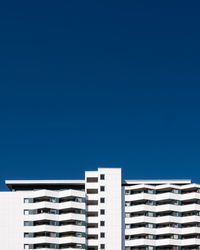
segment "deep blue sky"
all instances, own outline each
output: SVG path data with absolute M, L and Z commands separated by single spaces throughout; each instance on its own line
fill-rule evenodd
M 200 1 L 160 1 L 153 0 L 107 1 L 67 1 L 1 1 L 0 8 L 0 169 L 0 189 L 4 188 L 3 179 L 73 179 L 84 178 L 84 170 L 95 170 L 98 166 L 111 167 L 123 167 L 123 178 L 191 178 L 195 181 L 199 182 L 200 154 L 200 10 Z

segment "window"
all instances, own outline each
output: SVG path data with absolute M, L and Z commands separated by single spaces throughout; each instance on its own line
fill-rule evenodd
M 59 226 L 59 222 L 57 221 L 50 221 L 50 225 Z
M 154 194 L 154 190 L 150 189 L 147 189 L 147 193 L 152 194 Z
M 174 234 L 174 236 L 173 234 L 171 238 L 174 239 L 179 239 L 179 235 Z
M 75 202 L 80 202 L 80 203 L 85 201 L 84 198 L 78 197 L 76 197 L 75 200 Z
M 76 237 L 83 237 L 82 233 L 81 232 L 77 232 L 76 235 Z
M 127 240 L 131 240 L 131 235 L 126 235 L 125 238 Z
M 51 232 L 50 235 L 50 237 L 57 237 L 57 233 L 53 232 Z
M 50 197 L 50 202 L 54 203 L 58 203 L 59 202 L 58 198 L 52 197 Z
M 87 177 L 86 181 L 89 183 L 94 183 L 98 182 L 98 178 L 96 177 Z
M 181 201 L 177 200 L 172 200 L 172 204 L 175 205 L 181 205 Z
M 147 223 L 146 226 L 148 228 L 154 228 L 154 224 L 150 223 Z
M 179 190 L 177 189 L 172 189 L 172 192 L 176 194 L 179 194 Z
M 83 221 L 75 221 L 75 224 L 81 226 L 85 226 L 85 222 Z
M 31 199 L 27 198 L 24 198 L 24 203 L 31 203 Z
M 29 210 L 24 210 L 24 215 L 29 215 Z
M 105 226 L 105 221 L 100 221 L 100 226 Z
M 105 238 L 105 233 L 103 232 L 101 232 L 100 235 L 101 238 Z
M 27 244 L 25 244 L 24 247 L 24 249 L 29 249 L 29 245 Z
M 100 191 L 103 192 L 105 191 L 105 187 L 104 186 L 100 186 Z
M 103 209 L 101 209 L 100 212 L 101 215 L 104 215 L 105 214 L 105 210 Z
M 152 217 L 154 217 L 154 213 L 152 212 L 147 212 L 147 216 Z
M 24 221 L 24 226 L 29 226 L 29 222 L 28 221 Z
M 105 198 L 100 198 L 100 203 L 105 203 Z
M 100 244 L 100 249 L 105 249 L 105 244 Z
M 145 238 L 150 239 L 154 239 L 154 235 L 147 235 L 147 237 Z
M 76 244 L 76 248 L 80 249 L 84 248 L 82 246 L 82 244 Z
M 180 213 L 179 212 L 175 212 L 175 211 L 171 214 L 174 216 L 180 216 Z
M 171 224 L 171 226 L 175 228 L 179 228 L 179 224 L 175 223 Z
M 146 203 L 146 205 L 155 205 L 155 201 L 149 200 L 147 200 Z
M 53 214 L 57 214 L 58 213 L 57 210 L 53 209 L 50 209 L 50 213 Z
M 24 226 L 33 226 L 33 222 L 31 221 L 24 221 Z
M 57 249 L 58 249 L 58 245 L 56 244 L 50 244 L 50 248 Z
M 100 175 L 100 180 L 105 180 L 105 175 L 103 174 Z

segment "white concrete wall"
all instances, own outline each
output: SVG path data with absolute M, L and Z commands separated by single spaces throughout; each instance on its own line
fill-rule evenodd
M 73 218 L 71 219 L 81 220 L 85 221 L 85 214 L 72 214 L 54 215 L 50 214 L 28 215 L 24 215 L 24 209 L 31 209 L 48 207 L 52 207 L 58 209 L 66 208 L 71 207 L 85 209 L 85 203 L 68 202 L 62 203 L 50 203 L 46 202 L 32 203 L 24 203 L 24 198 L 39 197 L 47 195 L 54 197 L 64 197 L 74 195 L 80 197 L 85 197 L 84 192 L 72 190 L 60 191 L 61 192 L 54 191 L 41 190 L 37 191 L 28 191 L 6 192 L 0 192 L 0 250 L 24 250 L 24 244 L 28 244 L 41 243 L 42 237 L 38 238 L 24 238 L 24 232 L 37 232 L 46 231 L 63 232 L 70 231 L 72 226 L 62 226 L 58 227 L 50 226 L 36 226 L 24 227 L 24 221 L 33 221 L 39 219 L 49 219 L 58 221 L 63 219 Z M 85 238 L 76 238 L 71 237 L 67 238 L 59 238 L 61 239 L 49 238 L 42 241 L 50 243 L 52 242 L 61 244 L 64 243 L 69 243 L 66 241 L 70 239 L 73 243 L 81 243 L 85 244 Z M 85 228 L 86 227 L 82 226 L 77 228 L 81 231 L 85 232 Z
M 98 168 L 99 182 L 99 202 L 101 197 L 105 197 L 105 203 L 99 203 L 99 221 L 104 220 L 105 222 L 105 227 L 99 227 L 99 250 L 101 244 L 105 244 L 105 250 L 122 250 L 122 202 L 121 173 L 121 169 L 115 168 L 116 169 L 106 168 Z M 105 231 L 105 238 L 100 238 L 100 233 Z M 105 175 L 105 180 L 101 180 L 100 177 L 101 173 Z M 100 186 L 105 186 L 105 191 L 103 192 L 100 191 Z M 105 215 L 101 215 L 100 212 L 101 209 L 105 209 Z
M 23 195 L 21 192 L 15 193 L 17 192 L 0 192 L 0 246 L 1 244 L 0 249 L 3 250 L 20 250 L 24 249 L 23 240 L 24 235 L 23 234 Z

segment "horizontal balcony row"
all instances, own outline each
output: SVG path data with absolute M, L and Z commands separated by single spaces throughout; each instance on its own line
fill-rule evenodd
M 44 189 L 40 190 L 34 190 L 30 192 L 29 193 L 27 198 L 32 198 L 32 199 L 36 198 L 45 197 L 59 198 L 74 197 L 78 197 L 85 198 L 85 190 L 81 191 L 82 190 L 75 190 L 71 189 L 65 190 L 55 191 Z
M 145 228 L 149 228 L 153 229 L 154 228 L 159 229 L 171 227 L 169 228 L 191 228 L 195 227 L 199 228 L 200 227 L 200 223 L 192 222 L 194 223 L 187 223 L 183 224 L 171 222 L 158 224 L 149 223 L 143 222 L 144 223 L 130 224 L 125 224 L 125 228 L 128 229 L 132 229 Z
M 161 205 L 155 206 L 157 205 L 150 205 L 142 204 L 131 206 L 126 206 L 125 208 L 125 212 L 139 212 L 143 211 L 158 212 L 172 211 L 183 212 L 196 211 L 200 211 L 200 204 L 197 204 L 193 203 L 195 204 L 182 205 L 184 206 L 169 204 Z
M 200 216 L 200 211 L 189 211 L 185 212 L 173 211 L 154 212 L 148 211 L 143 211 L 139 212 L 128 212 L 130 213 L 126 212 L 125 215 L 125 217 L 130 217 L 128 218 L 143 216 L 156 217 L 171 216 L 185 217 L 192 216 Z
M 57 232 L 41 231 L 39 232 L 32 233 L 30 232 L 25 232 L 24 234 L 24 238 L 34 238 L 47 237 L 56 238 L 73 237 L 82 237 L 86 238 L 86 233 L 74 231 L 67 231 L 59 233 Z
M 58 226 L 56 227 L 60 226 L 75 225 L 82 226 L 86 226 L 86 222 L 84 221 L 72 220 L 68 219 L 70 220 L 59 221 L 47 220 L 31 221 L 24 221 L 24 227 L 31 227 L 44 225 L 53 226 Z M 27 230 L 26 228 L 25 230 Z
M 24 198 L 24 203 L 27 204 L 35 204 L 43 202 L 60 203 L 58 204 L 62 203 L 73 202 L 80 203 L 84 203 L 86 202 L 85 198 L 78 197 L 74 197 L 62 198 L 49 197 L 45 196 L 47 197 L 33 198 L 35 199 L 29 198 Z
M 44 250 L 42 249 L 46 250 L 57 249 L 61 249 L 65 250 L 65 249 L 69 250 L 72 249 L 70 250 L 80 249 L 78 250 L 82 249 L 86 249 L 86 245 L 84 244 L 77 243 L 61 244 L 45 243 L 40 243 L 38 244 L 24 244 L 24 249 L 37 249 Z
M 142 190 L 147 191 L 164 192 L 181 192 L 185 193 L 190 192 L 194 192 L 192 191 L 198 192 L 198 191 L 200 188 L 200 184 L 189 184 L 183 185 L 167 184 L 162 184 L 154 186 L 148 184 L 144 184 L 140 183 L 142 184 L 130 185 L 128 185 L 124 186 L 124 189 L 128 191 L 128 190 L 133 191 L 140 191 Z
M 171 234 L 164 234 L 160 235 L 148 234 L 141 234 L 137 235 L 133 234 L 128 234 L 130 235 L 125 235 L 125 240 L 128 240 L 143 239 L 160 240 L 165 239 L 171 239 L 182 240 L 189 239 L 187 240 L 192 239 L 200 239 L 200 234 L 191 234 L 187 235 Z
M 200 247 L 196 245 L 194 246 L 184 246 L 186 247 L 182 246 L 184 247 L 179 246 L 175 246 L 169 245 L 171 246 L 156 246 L 158 247 L 152 246 L 145 246 L 129 247 L 125 247 L 125 250 L 200 250 Z
M 72 201 L 69 201 L 61 203 L 55 203 L 47 201 L 41 201 L 43 202 L 35 203 L 25 203 L 24 205 L 24 209 L 37 209 L 44 208 L 61 209 L 73 208 L 82 209 L 86 209 L 86 205 L 85 203 L 81 203 Z
M 66 237 L 60 238 L 44 237 L 38 237 L 36 238 L 24 238 L 24 244 L 40 244 L 44 243 L 59 244 L 66 244 L 75 243 L 82 244 L 86 244 L 86 238 L 80 237 Z
M 145 216 L 140 216 L 136 217 L 126 217 L 125 220 L 125 224 L 130 224 L 143 223 L 147 222 L 148 223 L 152 223 L 156 224 L 172 222 L 175 223 L 179 223 L 183 224 L 186 223 L 190 223 L 195 222 L 200 223 L 200 216 L 189 216 L 185 217 L 171 216 L 153 217 Z
M 126 247 L 149 246 L 156 246 L 154 247 L 161 246 L 200 246 L 200 239 L 186 239 L 182 240 L 170 239 L 150 240 L 151 239 L 137 239 L 133 240 L 127 240 L 125 241 L 125 245 Z
M 37 247 L 39 248 L 32 248 L 35 246 L 31 245 L 30 246 L 26 244 L 25 243 L 24 249 L 33 249 L 48 250 L 56 249 L 54 248 L 50 248 L 50 246 L 45 247 L 39 246 L 40 247 L 36 246 Z M 65 250 L 75 250 L 86 249 L 86 247 L 84 248 L 85 247 L 82 248 L 74 246 L 75 247 L 70 247 L 66 246 L 68 247 L 64 248 L 63 247 L 59 249 Z M 60 248 L 57 248 L 58 249 Z
M 59 221 L 63 221 L 74 220 L 83 221 L 89 223 L 98 223 L 99 221 L 99 217 L 97 216 L 87 216 L 84 214 L 74 213 L 60 214 L 60 215 L 41 213 L 43 214 L 29 215 L 24 215 L 24 221 L 31 221 L 33 222 L 45 220 Z
M 44 208 L 41 208 L 37 209 L 25 209 L 24 211 L 24 215 L 36 215 L 34 216 L 42 214 L 59 215 L 63 215 L 71 213 L 78 214 L 86 214 L 86 211 L 84 209 L 70 208 L 60 209 L 60 210 L 58 209 Z
M 148 205 L 155 206 L 172 205 L 180 206 L 193 205 L 200 205 L 200 201 L 199 199 L 197 200 L 198 199 L 194 200 L 183 201 L 175 200 L 166 200 L 160 201 L 146 200 L 130 201 L 126 201 L 125 204 L 125 208 L 127 207 L 131 207 L 141 205 Z
M 180 228 L 167 227 L 161 228 L 151 228 L 142 227 L 138 228 L 135 228 L 125 229 L 125 235 L 132 235 L 149 234 L 159 235 L 166 234 L 177 234 L 181 235 L 194 234 L 200 234 L 200 227 L 196 227 Z
M 73 213 L 61 214 L 59 215 L 51 214 L 41 213 L 43 214 L 29 215 L 24 215 L 24 221 L 32 221 L 49 220 L 59 221 L 68 220 L 75 220 L 86 221 L 86 216 L 85 214 Z
M 43 225 L 29 226 L 25 226 L 24 229 L 24 234 L 28 232 L 29 233 L 47 232 L 57 233 L 70 232 L 79 232 L 86 233 L 86 229 L 85 225 L 68 224 L 68 225 L 57 226 L 51 225 Z M 75 222 L 70 222 L 73 223 Z
M 148 200 L 156 201 L 171 200 L 178 200 L 183 201 L 195 199 L 200 199 L 200 191 L 199 193 L 195 192 L 191 192 L 193 193 L 183 194 L 168 193 L 160 194 L 155 194 L 143 193 L 133 194 L 125 195 L 125 201 L 131 201 Z

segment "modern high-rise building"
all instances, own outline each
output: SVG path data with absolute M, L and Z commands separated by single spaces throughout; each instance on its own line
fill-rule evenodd
M 200 184 L 192 184 L 190 180 L 122 180 L 120 168 L 100 168 L 96 171 L 85 171 L 85 180 L 7 180 L 6 183 L 10 191 L 6 192 L 0 192 L 0 250 L 12 250 L 35 249 L 45 250 L 49 249 L 63 249 L 72 250 L 77 249 L 100 250 L 189 250 L 200 250 Z

